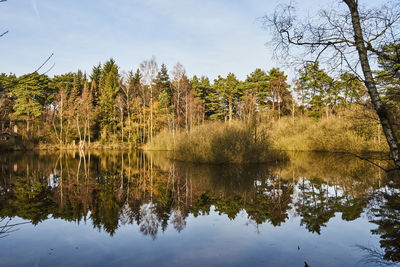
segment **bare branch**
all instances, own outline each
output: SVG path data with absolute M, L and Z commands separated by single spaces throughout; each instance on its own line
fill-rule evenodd
M 5 33 L 0 34 L 0 37 L 2 37 L 9 32 L 8 30 L 4 32 Z
M 54 68 L 55 64 L 54 62 L 53 64 L 48 70 L 41 74 L 46 74 L 52 70 Z
M 53 57 L 54 53 L 53 53 L 42 63 L 43 64 L 38 67 L 40 68 L 38 68 L 33 72 L 38 72 L 49 60 Z

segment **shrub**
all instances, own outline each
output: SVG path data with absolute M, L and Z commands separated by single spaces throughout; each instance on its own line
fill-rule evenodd
M 275 146 L 283 150 L 306 151 L 352 152 L 381 151 L 387 151 L 387 144 L 382 136 L 379 142 L 377 137 L 382 132 L 377 132 L 377 128 L 376 124 L 367 125 L 363 124 L 361 129 L 359 122 L 346 117 L 332 116 L 331 117 L 319 120 L 303 117 L 296 118 L 294 126 L 290 118 L 284 118 L 272 125 L 270 134 Z M 363 134 L 367 131 L 375 131 L 376 135 L 374 136 Z
M 269 138 L 265 127 L 254 128 L 245 123 L 235 121 L 230 123 L 218 122 L 212 122 L 194 127 L 189 133 L 182 131 L 178 132 L 174 135 L 165 131 L 156 136 L 151 144 L 147 145 L 144 149 L 153 150 L 168 150 L 172 151 L 171 156 L 175 159 L 185 161 L 207 163 L 256 163 L 276 161 L 285 159 L 285 153 L 273 149 L 272 144 Z

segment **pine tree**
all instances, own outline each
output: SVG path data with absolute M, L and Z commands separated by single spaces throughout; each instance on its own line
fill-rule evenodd
M 275 110 L 278 109 L 278 119 L 280 118 L 283 109 L 287 108 L 288 105 L 291 105 L 291 95 L 287 88 L 291 87 L 287 84 L 287 77 L 284 72 L 279 70 L 279 68 L 272 68 L 268 73 L 267 77 L 269 88 L 269 93 L 272 98 L 271 102 L 272 104 L 272 109 L 274 117 L 276 113 Z
M 366 89 L 362 82 L 358 79 L 356 75 L 347 72 L 340 75 L 340 80 L 335 85 L 334 90 L 338 91 L 337 94 L 339 99 L 345 107 L 354 103 L 361 103 L 362 99 L 367 94 Z
M 225 79 L 220 76 L 214 81 L 214 85 L 217 93 L 221 100 L 221 108 L 223 109 L 227 108 L 227 114 L 230 122 L 233 117 L 234 107 L 240 98 L 242 94 L 242 90 L 239 86 L 239 82 L 236 77 L 233 73 L 229 73 Z M 221 110 L 222 114 L 226 114 L 226 112 Z
M 41 116 L 44 109 L 43 103 L 44 95 L 49 84 L 49 78 L 45 75 L 41 75 L 36 72 L 35 73 L 23 75 L 18 80 L 18 84 L 11 90 L 12 94 L 15 98 L 14 110 L 14 114 L 13 114 L 16 119 L 20 119 L 25 120 L 26 124 L 26 131 L 28 136 L 30 133 L 30 122 Z
M 257 69 L 247 76 L 246 80 L 242 84 L 243 89 L 244 91 L 242 99 L 242 116 L 246 118 L 247 120 L 252 119 L 255 115 L 257 110 L 263 110 L 267 104 L 270 93 L 269 89 L 270 89 L 268 81 L 268 77 L 266 73 L 261 69 L 257 68 Z
M 382 47 L 383 51 L 385 52 L 386 56 L 391 58 L 394 60 L 389 60 L 382 56 L 378 58 L 379 71 L 377 72 L 376 79 L 378 85 L 384 102 L 391 110 L 392 116 L 397 117 L 396 120 L 399 121 L 400 119 L 400 77 L 399 72 L 400 68 L 400 64 L 398 59 L 400 58 L 400 44 L 396 43 L 390 43 Z
M 96 106 L 98 103 L 99 98 L 100 94 L 100 81 L 102 73 L 102 67 L 100 62 L 98 65 L 93 67 L 92 70 L 92 74 L 90 75 L 91 83 L 90 81 L 90 86 L 93 98 L 93 104 Z
M 204 114 L 206 118 L 212 118 L 218 108 L 218 97 L 216 96 L 216 92 L 214 87 L 210 84 L 209 78 L 202 76 L 199 80 L 197 76 L 193 76 L 192 80 L 190 82 L 191 86 L 195 92 L 195 96 L 199 98 L 200 101 L 203 105 L 204 110 Z M 203 116 L 203 120 L 205 119 Z
M 14 100 L 11 95 L 10 92 L 15 88 L 18 83 L 18 80 L 14 74 L 7 75 L 3 73 L 1 74 L 0 75 L 0 118 L 1 130 L 2 132 L 5 128 L 7 123 L 11 129 L 11 123 L 12 119 L 10 115 L 13 113 Z
M 314 63 L 309 63 L 305 65 L 303 69 L 299 71 L 300 77 L 298 83 L 299 87 L 297 89 L 302 91 L 302 96 L 309 110 L 311 110 L 311 114 L 317 116 L 321 116 L 324 108 L 325 110 L 326 116 L 329 116 L 329 105 L 331 104 L 333 92 L 333 79 L 326 74 L 323 70 L 319 68 L 318 62 Z
M 166 64 L 162 64 L 160 70 L 157 75 L 155 83 L 157 90 L 159 93 L 159 97 L 160 105 L 163 109 L 167 109 L 171 106 L 172 102 L 172 92 L 170 79 L 168 73 L 168 71 L 165 65 Z
M 100 88 L 99 105 L 99 119 L 101 130 L 102 130 L 103 138 L 105 138 L 110 134 L 109 129 L 115 130 L 115 121 L 114 117 L 115 103 L 115 98 L 120 88 L 118 80 L 119 76 L 118 71 L 118 67 L 113 59 L 111 59 L 105 63 L 102 72 L 100 83 L 102 85 Z

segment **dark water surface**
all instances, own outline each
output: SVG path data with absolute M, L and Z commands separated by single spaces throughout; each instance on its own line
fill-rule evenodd
M 374 160 L 375 165 L 356 157 L 337 154 L 295 153 L 290 155 L 291 161 L 284 164 L 265 165 L 223 166 L 185 164 L 170 161 L 161 153 L 144 154 L 139 152 L 126 153 L 94 152 L 85 155 L 77 153 L 4 153 L 0 154 L 0 266 L 9 266 L 304 266 L 304 261 L 310 266 L 362 266 L 397 265 L 400 261 L 400 179 L 394 174 L 384 172 L 379 167 L 387 167 L 387 162 Z

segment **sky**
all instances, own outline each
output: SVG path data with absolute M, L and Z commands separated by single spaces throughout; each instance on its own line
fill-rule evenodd
M 9 30 L 7 34 L 0 38 L 0 73 L 15 73 L 19 75 L 32 72 L 40 66 L 51 53 L 55 54 L 40 72 L 45 72 L 54 64 L 53 68 L 48 72 L 49 76 L 81 70 L 90 74 L 92 67 L 111 58 L 115 59 L 121 70 L 136 70 L 141 62 L 154 56 L 159 64 L 165 63 L 170 71 L 178 61 L 184 66 L 189 76 L 195 75 L 204 75 L 213 79 L 220 75 L 225 76 L 231 71 L 241 80 L 257 68 L 268 70 L 273 67 L 279 67 L 278 62 L 272 58 L 272 48 L 265 45 L 270 39 L 270 33 L 264 29 L 260 18 L 272 12 L 279 3 L 285 3 L 289 1 L 252 0 L 98 0 L 8 0 L 0 4 L 0 33 Z M 303 14 L 333 2 L 328 0 L 303 0 L 299 6 Z

